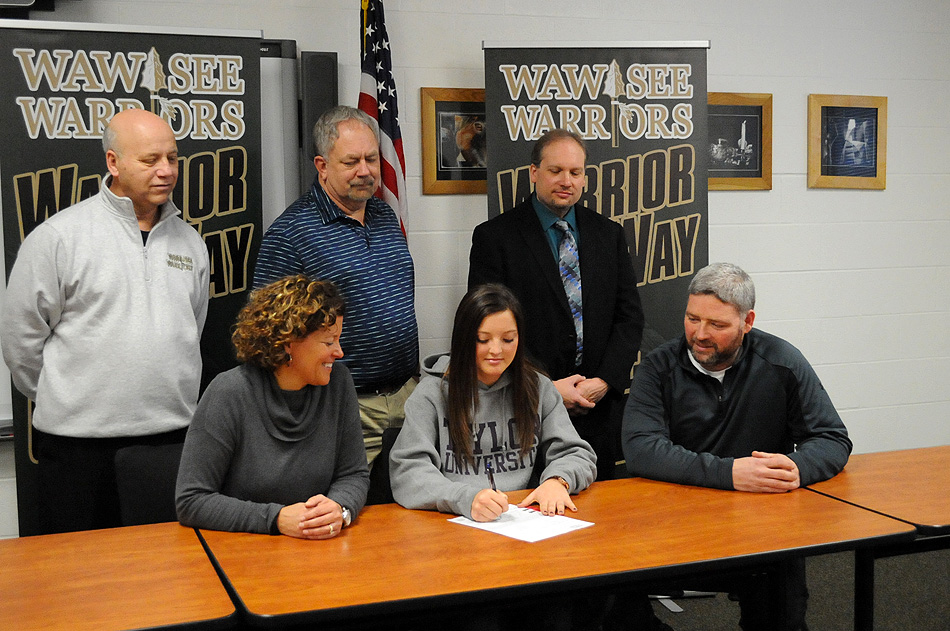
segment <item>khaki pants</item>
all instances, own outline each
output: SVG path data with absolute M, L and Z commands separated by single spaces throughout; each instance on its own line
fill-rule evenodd
M 405 418 L 404 406 L 407 399 L 414 389 L 417 382 L 415 378 L 411 378 L 396 391 L 388 393 L 359 395 L 358 398 L 368 465 L 372 466 L 381 449 L 383 431 L 390 427 L 401 427 Z

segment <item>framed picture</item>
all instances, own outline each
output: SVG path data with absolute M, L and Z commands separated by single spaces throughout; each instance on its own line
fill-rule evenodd
M 707 94 L 708 108 L 709 157 L 708 190 L 772 190 L 772 95 L 755 93 L 727 93 L 711 92 Z
M 422 118 L 423 194 L 470 194 L 486 192 L 486 139 L 484 89 L 421 88 Z
M 810 94 L 808 98 L 808 166 L 807 173 L 808 187 L 814 188 L 884 189 L 886 184 L 887 97 Z

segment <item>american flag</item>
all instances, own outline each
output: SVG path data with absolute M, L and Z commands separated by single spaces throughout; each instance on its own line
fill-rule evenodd
M 380 130 L 380 141 L 382 184 L 375 195 L 388 203 L 397 213 L 404 234 L 408 215 L 405 176 L 405 162 L 401 133 L 399 127 L 396 89 L 392 68 L 392 59 L 389 39 L 386 32 L 382 0 L 361 0 L 361 45 L 362 69 L 358 107 L 378 121 Z

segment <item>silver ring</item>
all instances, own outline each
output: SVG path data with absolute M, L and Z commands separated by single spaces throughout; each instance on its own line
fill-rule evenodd
M 331 535 L 331 537 L 334 533 L 334 529 L 332 524 L 330 524 L 329 527 L 329 535 Z

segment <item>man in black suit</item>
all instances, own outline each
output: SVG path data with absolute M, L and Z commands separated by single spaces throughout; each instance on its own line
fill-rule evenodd
M 531 155 L 530 176 L 536 190 L 530 198 L 506 212 L 477 226 L 473 233 L 468 282 L 469 288 L 488 282 L 503 283 L 518 296 L 525 314 L 525 330 L 519 333 L 532 358 L 550 375 L 557 387 L 580 435 L 592 445 L 598 455 L 598 479 L 614 478 L 615 463 L 620 457 L 619 427 L 624 390 L 629 386 L 632 365 L 637 358 L 644 322 L 636 280 L 622 226 L 577 203 L 585 186 L 586 147 L 579 135 L 558 128 L 545 134 L 536 142 Z M 565 265 L 563 240 L 570 241 L 575 262 L 579 261 L 580 304 L 570 298 L 560 271 Z M 572 304 L 582 316 L 577 323 L 572 315 Z

